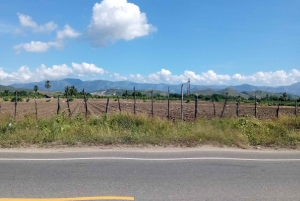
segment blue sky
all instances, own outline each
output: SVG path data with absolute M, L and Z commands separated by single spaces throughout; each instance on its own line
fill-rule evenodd
M 222 84 L 235 85 L 247 83 L 254 85 L 288 85 L 300 81 L 300 1 L 296 0 L 255 0 L 251 1 L 229 0 L 192 0 L 188 1 L 170 0 L 105 0 L 101 1 L 45 0 L 26 1 L 22 0 L 0 0 L 0 84 L 4 85 L 46 80 L 56 80 L 66 78 L 78 78 L 84 80 L 91 80 L 102 79 L 115 81 L 120 80 L 127 80 L 137 82 L 164 83 L 171 83 L 175 84 L 185 82 L 190 78 L 193 84 Z

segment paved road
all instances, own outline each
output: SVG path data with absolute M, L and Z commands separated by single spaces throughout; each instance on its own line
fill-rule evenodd
M 150 150 L 134 151 L 111 151 L 107 150 L 87 152 L 49 153 L 20 153 L 0 152 L 0 198 L 45 198 L 111 196 L 126 196 L 133 197 L 137 200 L 159 200 L 164 201 L 185 200 L 189 201 L 208 200 L 300 200 L 300 152 L 277 152 L 249 151 L 236 150 L 230 151 L 220 149 L 216 150 L 196 150 L 156 151 Z

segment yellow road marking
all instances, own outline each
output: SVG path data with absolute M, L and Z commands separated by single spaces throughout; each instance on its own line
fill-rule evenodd
M 133 201 L 134 199 L 134 197 L 129 197 L 111 196 L 100 196 L 96 197 L 83 197 L 65 198 L 0 198 L 0 201 L 83 201 L 100 200 L 111 200 L 128 201 Z

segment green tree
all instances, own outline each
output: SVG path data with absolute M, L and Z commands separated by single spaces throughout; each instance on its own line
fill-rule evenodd
M 36 84 L 34 87 L 34 91 L 36 94 L 38 90 L 38 86 Z
M 76 96 L 78 92 L 77 88 L 75 86 L 71 86 L 69 89 L 70 91 L 70 95 L 72 95 Z
M 48 90 L 48 92 L 51 87 L 51 84 L 49 80 L 48 79 L 45 83 L 45 88 L 49 89 Z

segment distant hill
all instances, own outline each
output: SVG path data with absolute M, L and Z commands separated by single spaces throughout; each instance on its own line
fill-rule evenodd
M 225 96 L 227 92 L 229 94 L 227 95 L 233 97 L 237 97 L 239 96 L 243 98 L 248 99 L 249 97 L 250 96 L 244 93 L 239 92 L 231 88 L 225 88 L 227 89 L 220 90 L 219 93 Z
M 74 86 L 80 91 L 84 88 L 88 92 L 92 92 L 105 91 L 110 89 L 129 90 L 133 90 L 133 87 L 136 87 L 136 90 L 154 90 L 158 91 L 167 92 L 169 86 L 170 88 L 170 93 L 180 93 L 181 89 L 181 84 L 176 85 L 172 85 L 161 83 L 162 84 L 141 83 L 137 83 L 129 81 L 115 81 L 117 82 L 102 80 L 86 81 L 82 81 L 79 79 L 75 79 L 67 78 L 69 79 L 57 80 L 51 80 L 51 86 L 50 90 L 59 91 L 63 91 L 66 86 Z M 239 94 L 235 92 L 243 93 L 239 95 L 241 95 L 257 91 L 264 91 L 267 93 L 282 93 L 286 92 L 289 96 L 291 94 L 300 96 L 300 83 L 296 83 L 288 86 L 271 87 L 263 86 L 254 86 L 246 84 L 234 86 L 222 85 L 193 85 L 192 83 L 190 88 L 192 93 L 198 93 L 200 90 L 204 93 L 209 93 L 209 91 L 204 91 L 209 89 L 215 91 L 219 91 L 224 89 L 229 88 L 235 91 L 231 93 Z M 34 85 L 38 86 L 40 90 L 46 90 L 44 81 L 40 82 L 21 84 L 14 84 L 10 87 L 20 88 L 24 88 L 33 89 Z M 188 84 L 184 83 L 184 93 L 186 93 Z
M 1 91 L 7 90 L 12 91 L 16 89 L 10 86 L 6 86 L 0 85 L 0 91 Z

